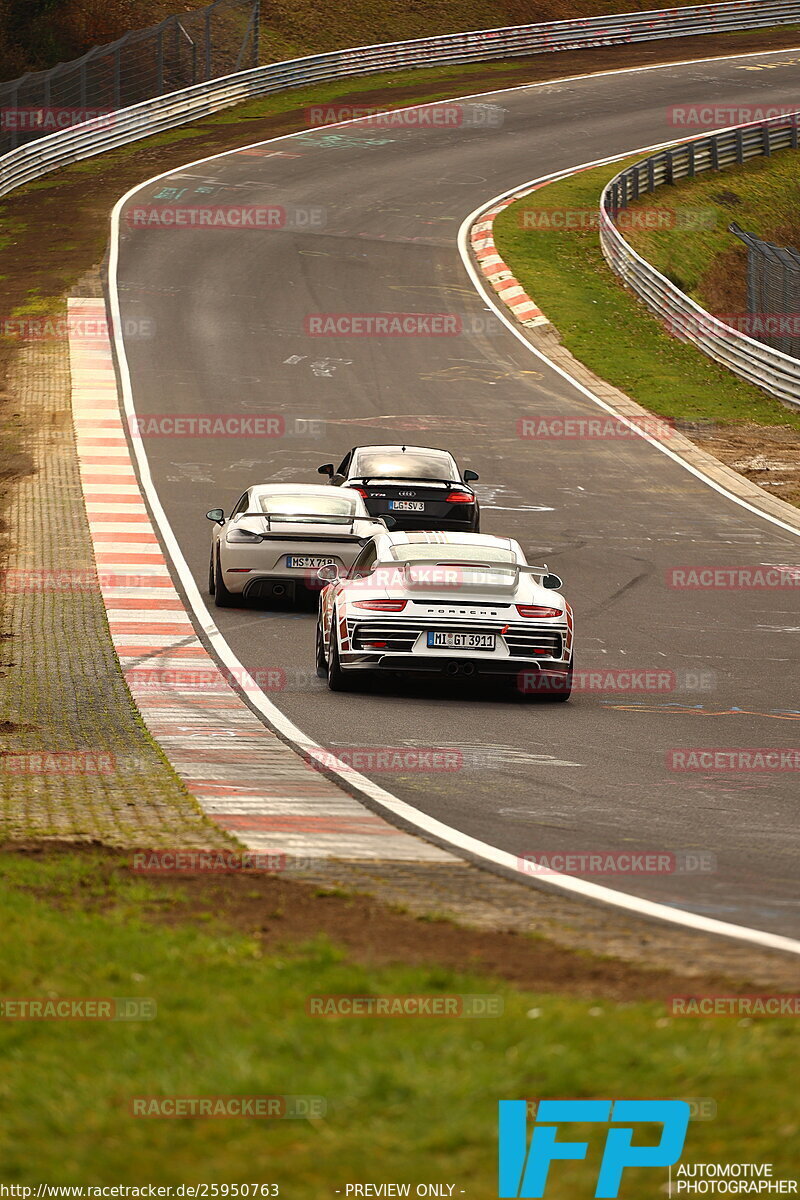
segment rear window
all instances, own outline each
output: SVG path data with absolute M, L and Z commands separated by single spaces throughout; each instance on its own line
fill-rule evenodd
M 357 478 L 385 478 L 455 480 L 459 478 L 454 462 L 449 455 L 435 452 L 426 453 L 422 452 L 394 453 L 364 451 L 357 457 L 354 474 Z
M 284 494 L 263 495 L 256 498 L 262 511 L 269 514 L 294 515 L 308 515 L 352 516 L 355 510 L 355 501 L 350 497 L 338 494 L 332 490 L 330 495 Z
M 397 560 L 402 562 L 411 559 L 428 559 L 439 562 L 473 563 L 480 564 L 488 562 L 502 564 L 516 565 L 516 557 L 512 551 L 500 547 L 496 548 L 490 546 L 449 544 L 436 545 L 411 543 L 393 546 L 393 552 Z

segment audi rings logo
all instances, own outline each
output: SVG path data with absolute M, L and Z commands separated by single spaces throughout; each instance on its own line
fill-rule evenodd
M 399 495 L 403 497 L 411 497 L 415 496 L 415 491 L 399 491 Z

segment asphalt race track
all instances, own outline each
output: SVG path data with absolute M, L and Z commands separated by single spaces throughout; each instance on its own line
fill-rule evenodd
M 463 749 L 462 771 L 376 776 L 382 785 L 423 812 L 513 854 L 632 850 L 701 854 L 705 870 L 596 878 L 611 887 L 725 921 L 794 936 L 798 934 L 796 772 L 707 773 L 669 770 L 665 758 L 671 747 L 791 747 L 797 727 L 797 600 L 790 590 L 687 591 L 666 586 L 666 573 L 675 566 L 797 564 L 797 538 L 727 499 L 640 439 L 530 441 L 516 436 L 520 416 L 598 416 L 598 409 L 532 354 L 491 315 L 469 281 L 455 239 L 466 214 L 505 190 L 538 176 L 681 136 L 666 116 L 671 105 L 786 104 L 795 92 L 800 52 L 783 52 L 594 77 L 496 93 L 480 100 L 503 107 L 502 125 L 412 129 L 342 126 L 275 141 L 255 152 L 224 155 L 142 187 L 128 206 L 193 203 L 283 206 L 303 227 L 270 231 L 133 229 L 122 219 L 118 283 L 134 397 L 138 414 L 281 414 L 288 429 L 282 438 L 147 437 L 147 453 L 161 502 L 200 587 L 205 592 L 210 538 L 206 509 L 232 506 L 249 482 L 318 482 L 316 467 L 364 441 L 443 445 L 480 474 L 484 532 L 509 534 L 561 575 L 576 613 L 577 666 L 674 670 L 679 686 L 667 694 L 576 693 L 568 705 L 530 703 L 513 696 L 429 684 L 335 696 L 313 673 L 313 612 L 257 608 L 214 612 L 233 651 L 250 671 L 283 668 L 287 685 L 271 699 L 322 746 L 443 746 Z M 450 337 L 318 337 L 305 332 L 311 313 L 456 312 L 466 332 Z

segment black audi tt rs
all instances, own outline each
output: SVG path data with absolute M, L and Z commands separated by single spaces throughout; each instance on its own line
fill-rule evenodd
M 411 446 L 365 446 L 353 448 L 335 470 L 332 462 L 318 467 L 319 474 L 327 475 L 332 485 L 352 488 L 361 494 L 371 515 L 391 519 L 391 527 L 406 530 L 436 530 L 480 532 L 479 501 L 471 484 L 480 477 L 472 470 L 461 471 L 450 453 L 441 449 Z

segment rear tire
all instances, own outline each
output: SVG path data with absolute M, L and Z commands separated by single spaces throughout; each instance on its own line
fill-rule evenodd
M 224 608 L 234 606 L 237 602 L 237 597 L 229 591 L 224 581 L 220 560 L 220 553 L 218 548 L 216 556 L 216 568 L 214 574 L 214 597 L 216 607 Z
M 343 672 L 340 661 L 338 644 L 337 621 L 335 610 L 332 618 L 326 671 L 328 686 L 331 691 L 338 692 L 348 692 L 353 690 L 353 684 L 350 678 Z
M 562 703 L 568 701 L 571 694 L 573 679 L 573 664 L 571 663 L 569 668 L 564 677 L 564 684 L 562 688 L 552 690 L 544 693 L 543 698 L 549 702 L 558 703 Z
M 324 652 L 324 644 L 322 636 L 322 629 L 319 619 L 316 626 L 315 652 L 316 666 L 316 674 L 320 679 L 325 679 L 328 673 L 327 664 Z
M 520 688 L 519 677 L 516 685 L 528 702 L 541 703 L 563 703 L 570 699 L 573 679 L 573 668 L 571 664 L 569 669 L 557 676 L 547 672 L 531 673 L 534 686 Z

